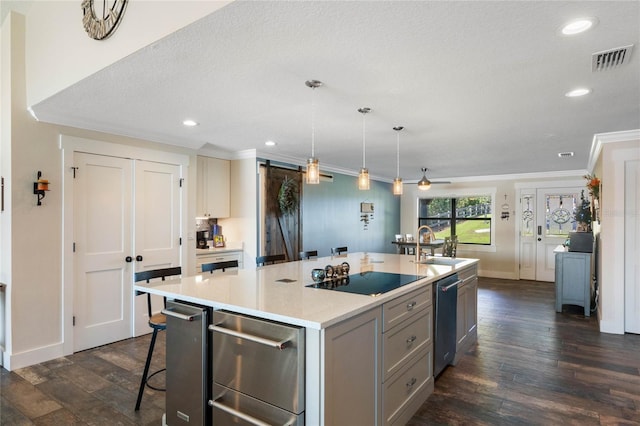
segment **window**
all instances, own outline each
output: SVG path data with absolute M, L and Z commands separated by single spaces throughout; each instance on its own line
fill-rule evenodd
M 491 238 L 492 214 L 491 210 L 492 202 L 491 196 L 483 195 L 453 198 L 428 198 L 419 200 L 419 226 L 426 225 L 432 228 L 437 239 L 442 239 L 453 235 L 458 237 L 458 244 L 468 244 L 491 245 Z

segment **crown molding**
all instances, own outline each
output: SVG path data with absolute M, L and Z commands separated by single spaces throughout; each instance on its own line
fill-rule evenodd
M 640 129 L 635 129 L 633 130 L 623 131 L 604 133 L 594 134 L 587 166 L 587 170 L 589 174 L 593 172 L 596 163 L 599 157 L 604 144 L 622 142 L 633 140 L 640 140 Z

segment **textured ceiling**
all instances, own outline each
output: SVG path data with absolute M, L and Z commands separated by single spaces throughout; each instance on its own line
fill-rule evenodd
M 544 1 L 478 2 L 395 1 L 237 1 L 32 107 L 39 120 L 129 136 L 197 149 L 237 151 L 251 149 L 304 161 L 311 152 L 311 102 L 315 98 L 316 155 L 323 166 L 356 171 L 362 166 L 363 119 L 356 109 L 367 106 L 373 110 L 366 117 L 366 164 L 373 176 L 390 180 L 396 176 L 396 136 L 393 126 L 405 126 L 400 135 L 400 176 L 409 181 L 421 178 L 420 167 L 429 167 L 429 178 L 441 178 L 586 169 L 593 134 L 640 128 L 640 2 Z M 627 64 L 605 72 L 591 72 L 592 53 L 631 44 L 637 45 Z M 582 16 L 597 16 L 599 24 L 582 35 L 564 36 L 558 31 L 565 22 Z M 567 98 L 563 94 L 579 85 L 591 88 L 593 93 L 583 98 Z M 308 79 L 320 79 L 325 85 L 313 91 L 304 84 Z M 201 125 L 186 129 L 180 121 L 191 117 Z M 573 158 L 558 158 L 558 152 L 575 151 Z M 263 146 L 267 139 L 278 143 L 273 149 Z M 138 25 L 125 17 L 121 25 Z

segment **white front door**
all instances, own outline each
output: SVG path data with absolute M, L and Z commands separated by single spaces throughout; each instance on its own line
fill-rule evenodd
M 132 256 L 132 219 L 131 215 L 132 183 L 132 160 L 80 153 L 75 153 L 74 160 L 76 175 L 74 182 L 74 240 L 75 249 L 74 334 L 74 352 L 131 337 L 132 264 L 126 261 L 127 256 Z
M 142 259 L 136 261 L 136 271 L 164 268 L 180 265 L 180 181 L 181 171 L 180 166 L 176 165 L 145 161 L 136 161 L 135 172 L 135 254 L 137 259 Z M 147 325 L 148 317 L 148 310 L 146 302 L 146 294 L 136 297 L 134 308 L 134 336 L 147 333 L 151 330 Z M 154 295 L 153 308 L 154 313 L 160 311 L 162 307 L 162 298 Z
M 555 256 L 554 249 L 565 242 L 571 231 L 575 231 L 576 227 L 574 216 L 575 210 L 580 200 L 580 188 L 552 188 L 550 189 L 537 189 L 536 240 L 536 281 L 555 281 Z
M 576 225 L 574 217 L 575 209 L 579 202 L 582 188 L 578 187 L 561 187 L 557 188 L 540 188 L 522 189 L 520 193 L 520 219 L 520 279 L 544 281 L 555 281 L 555 258 L 554 249 L 565 242 L 570 232 L 575 231 Z

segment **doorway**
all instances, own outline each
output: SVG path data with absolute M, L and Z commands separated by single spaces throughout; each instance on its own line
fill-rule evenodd
M 576 230 L 575 212 L 580 200 L 581 192 L 583 188 L 578 186 L 566 186 L 568 187 L 536 188 L 524 188 L 520 190 L 520 231 L 519 235 L 520 267 L 520 279 L 554 282 L 555 278 L 555 256 L 554 249 L 565 242 L 571 232 Z

